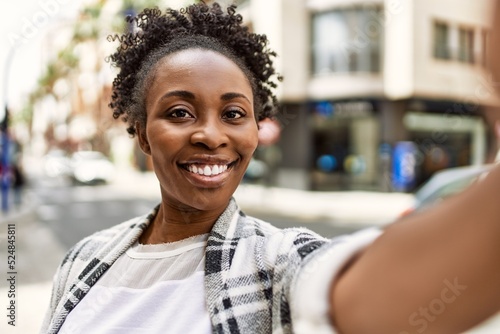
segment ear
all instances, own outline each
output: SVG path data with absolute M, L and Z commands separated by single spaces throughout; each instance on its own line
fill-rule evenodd
M 145 154 L 150 155 L 151 155 L 151 151 L 148 139 L 146 133 L 145 129 L 142 128 L 139 122 L 136 122 L 135 125 L 136 132 L 138 140 L 139 145 L 141 149 Z

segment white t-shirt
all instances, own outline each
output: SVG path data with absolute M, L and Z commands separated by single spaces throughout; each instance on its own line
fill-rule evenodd
M 188 334 L 212 333 L 210 320 L 205 300 L 204 275 L 204 255 L 208 233 L 171 243 L 152 245 L 143 245 L 136 243 L 113 264 L 82 300 L 68 315 L 59 333 L 76 334 L 80 333 L 133 334 L 177 333 Z

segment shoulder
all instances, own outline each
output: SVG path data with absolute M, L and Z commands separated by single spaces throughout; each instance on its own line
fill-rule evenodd
M 63 265 L 67 262 L 72 262 L 77 259 L 85 261 L 93 256 L 97 251 L 120 235 L 139 226 L 145 220 L 146 216 L 139 216 L 109 228 L 96 232 L 91 235 L 86 237 L 73 246 L 67 253 L 61 264 Z
M 140 216 L 114 226 L 110 228 L 99 231 L 83 239 L 70 249 L 67 253 L 54 276 L 51 302 L 46 321 L 54 320 L 58 311 L 60 315 L 68 311 L 65 304 L 74 305 L 76 297 L 77 302 L 84 296 L 79 294 L 81 286 L 77 288 L 77 284 L 83 283 L 93 285 L 92 281 L 97 278 L 112 264 L 114 260 L 130 246 L 137 239 L 148 224 L 156 209 L 146 215 Z M 72 293 L 70 289 L 76 289 Z M 46 322 L 44 326 L 49 325 Z
M 270 223 L 254 217 L 246 215 L 242 211 L 239 218 L 243 238 L 257 238 L 262 239 L 261 243 L 267 248 L 276 248 L 282 254 L 286 253 L 290 255 L 294 254 L 303 259 L 308 255 L 329 242 L 329 240 L 306 228 L 302 227 L 293 227 L 282 229 L 275 227 Z
M 56 277 L 57 285 L 60 289 L 64 288 L 68 288 L 67 284 L 70 284 L 93 261 L 103 262 L 110 265 L 115 258 L 132 244 L 137 239 L 148 224 L 152 215 L 155 211 L 153 210 L 151 213 L 131 219 L 107 229 L 96 232 L 80 241 L 76 244 L 67 252 L 60 265 Z
M 143 231 L 148 225 L 157 210 L 155 209 L 149 213 L 142 216 L 136 217 L 107 229 L 96 232 L 80 241 L 67 252 L 59 268 L 59 279 L 63 281 L 70 280 L 88 265 L 90 261 L 97 261 L 104 262 L 110 265 L 116 257 L 136 241 Z

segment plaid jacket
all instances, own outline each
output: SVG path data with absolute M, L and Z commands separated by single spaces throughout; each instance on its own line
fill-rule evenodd
M 230 204 L 216 222 L 209 236 L 205 253 L 205 279 L 206 299 L 214 333 L 294 333 L 295 318 L 299 319 L 301 315 L 293 316 L 301 307 L 304 314 L 321 306 L 324 314 L 328 304 L 326 295 L 330 284 L 330 278 L 323 283 L 324 301 L 314 300 L 310 307 L 300 301 L 298 297 L 293 300 L 294 295 L 305 294 L 304 300 L 311 299 L 307 291 L 311 285 L 316 286 L 313 273 L 319 273 L 329 266 L 321 258 L 330 258 L 333 254 L 329 254 L 345 241 L 346 237 L 329 241 L 306 229 L 296 228 L 280 230 L 265 222 L 247 216 L 239 210 L 235 202 L 231 200 Z M 136 218 L 106 230 L 98 232 L 84 239 L 71 249 L 63 260 L 55 276 L 51 302 L 42 328 L 41 333 L 57 333 L 68 315 L 72 310 L 113 263 L 121 255 L 137 240 L 156 214 L 156 209 L 147 215 Z M 299 327 L 309 332 L 309 325 L 303 326 L 305 321 L 298 321 Z M 323 319 L 319 322 L 327 323 L 327 313 L 322 315 Z M 331 327 L 328 323 L 324 332 L 333 332 Z M 294 289 L 298 284 L 303 286 L 295 294 Z M 324 255 L 312 257 L 312 253 Z M 291 302 L 296 304 L 295 310 L 291 306 Z M 316 262 L 309 260 L 316 257 Z

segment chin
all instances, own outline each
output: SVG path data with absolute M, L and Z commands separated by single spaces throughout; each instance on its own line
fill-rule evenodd
M 196 209 L 203 211 L 207 211 L 219 209 L 223 206 L 225 208 L 229 202 L 234 192 L 220 191 L 220 189 L 205 189 L 207 190 L 197 192 L 195 196 L 189 199 L 190 206 Z
M 207 211 L 217 211 L 224 210 L 228 204 L 233 194 L 235 189 L 232 191 L 228 191 L 228 189 L 215 188 L 209 188 L 207 189 L 197 189 L 188 193 L 181 194 L 177 193 L 177 197 L 175 194 L 163 194 L 162 198 L 164 203 L 170 203 L 170 206 L 182 212 L 190 213 L 188 212 Z

